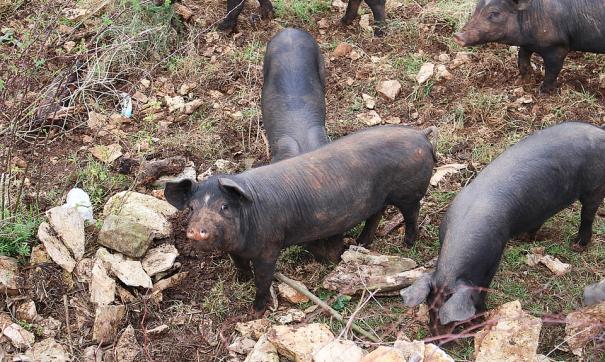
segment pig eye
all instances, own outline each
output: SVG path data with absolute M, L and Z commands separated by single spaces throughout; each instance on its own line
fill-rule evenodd
M 221 212 L 225 212 L 229 210 L 229 205 L 227 204 L 222 204 L 221 207 Z
M 494 11 L 489 13 L 488 18 L 489 20 L 493 20 L 497 19 L 500 15 L 500 12 L 496 11 Z

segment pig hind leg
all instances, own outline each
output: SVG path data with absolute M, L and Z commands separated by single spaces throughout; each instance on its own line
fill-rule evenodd
M 543 82 L 540 88 L 541 92 L 545 93 L 549 93 L 555 90 L 557 86 L 557 79 L 560 72 L 563 66 L 564 60 L 567 55 L 568 50 L 563 48 L 553 48 L 545 51 L 541 54 L 544 60 L 545 68 L 545 74 Z
M 380 211 L 373 215 L 368 219 L 366 220 L 363 231 L 358 238 L 357 241 L 358 245 L 369 246 L 370 245 L 377 229 L 383 213 L 384 209 L 381 209 Z
M 246 0 L 227 0 L 227 14 L 222 22 L 218 26 L 219 30 L 233 31 L 235 28 L 237 23 L 237 19 L 244 7 Z
M 259 0 L 261 11 L 261 16 L 264 20 L 268 20 L 273 18 L 274 14 L 274 10 L 272 4 L 270 0 Z
M 417 238 L 418 234 L 418 219 L 420 207 L 420 201 L 415 202 L 410 204 L 395 204 L 403 215 L 405 223 L 405 233 L 404 240 L 405 244 L 409 247 L 413 246 Z
M 341 22 L 346 25 L 348 25 L 352 24 L 355 19 L 357 18 L 358 14 L 358 10 L 362 0 L 349 0 L 348 3 L 345 14 L 341 19 Z
M 379 37 L 384 35 L 385 11 L 385 0 L 364 0 L 368 5 L 372 11 L 374 18 L 374 22 L 375 26 L 374 33 L 375 36 Z
M 580 227 L 575 243 L 572 247 L 576 250 L 584 250 L 591 240 L 594 220 L 599 207 L 605 196 L 605 186 L 600 190 L 586 198 L 580 198 L 582 205 Z

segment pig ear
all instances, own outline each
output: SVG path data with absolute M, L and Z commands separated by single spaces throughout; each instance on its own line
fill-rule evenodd
M 527 9 L 528 8 L 531 1 L 532 0 L 513 0 L 514 3 L 516 7 L 516 10 L 522 11 Z
M 431 279 L 432 273 L 425 273 L 420 277 L 409 287 L 401 291 L 400 295 L 402 296 L 405 305 L 409 307 L 413 307 L 418 305 L 422 303 L 427 297 L 430 291 L 431 285 Z
M 444 325 L 454 322 L 467 320 L 474 316 L 476 312 L 472 297 L 475 292 L 471 287 L 465 287 L 460 287 L 442 306 L 439 311 L 439 319 L 441 324 Z
M 236 195 L 248 201 L 252 201 L 252 198 L 248 191 L 247 191 L 235 181 L 231 179 L 227 178 L 219 178 L 218 182 L 222 190 L 230 194 Z
M 184 208 L 188 204 L 190 197 L 191 199 L 193 183 L 190 179 L 186 179 L 179 182 L 167 182 L 165 186 L 164 193 L 165 198 L 169 203 L 175 207 L 180 210 Z

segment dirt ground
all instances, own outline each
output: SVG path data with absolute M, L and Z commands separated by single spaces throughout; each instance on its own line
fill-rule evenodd
M 539 94 L 543 71 L 542 58 L 532 57 L 535 70 L 529 79 L 520 80 L 516 66 L 516 50 L 496 44 L 467 49 L 458 48 L 450 35 L 462 26 L 473 3 L 466 0 L 387 1 L 388 29 L 385 38 L 376 38 L 359 24 L 342 28 L 337 22 L 345 10 L 323 0 L 274 0 L 277 18 L 269 22 L 258 21 L 258 3 L 249 1 L 234 35 L 217 32 L 215 26 L 224 12 L 223 0 L 185 0 L 180 3 L 192 11 L 192 18 L 186 21 L 169 7 L 153 6 L 144 1 L 114 5 L 83 20 L 70 20 L 63 10 L 79 7 L 72 2 L 25 1 L 5 8 L 0 0 L 0 130 L 18 128 L 17 132 L 0 131 L 3 166 L 10 152 L 14 160 L 8 166 L 23 184 L 21 207 L 39 217 L 46 208 L 62 203 L 68 189 L 78 185 L 91 194 L 97 214 L 112 193 L 130 188 L 151 194 L 152 188 L 136 186 L 136 176 L 121 169 L 122 159 L 148 160 L 180 155 L 194 162 L 198 174 L 217 167 L 216 160 L 228 160 L 231 173 L 268 163 L 267 146 L 263 136 L 260 102 L 264 46 L 278 30 L 287 26 L 303 28 L 316 37 L 326 61 L 327 131 L 333 140 L 368 126 L 357 116 L 368 112 L 361 97 L 365 93 L 376 98 L 376 111 L 384 121 L 398 116 L 400 123 L 416 128 L 439 127 L 438 164 L 463 163 L 468 168 L 431 187 L 422 204 L 419 241 L 411 250 L 404 247 L 402 225 L 373 243 L 372 251 L 407 256 L 423 265 L 438 254 L 438 226 L 449 202 L 461 188 L 502 151 L 531 132 L 565 120 L 580 120 L 599 125 L 605 123 L 605 56 L 572 52 L 565 62 L 556 95 Z M 145 359 L 159 361 L 218 361 L 230 359 L 226 348 L 235 336 L 234 323 L 248 319 L 254 292 L 252 283 L 237 283 L 232 263 L 224 254 L 199 252 L 184 237 L 181 219 L 175 219 L 175 238 L 168 240 L 178 247 L 180 270 L 190 272 L 185 283 L 167 292 L 159 304 L 143 298 L 144 290 L 136 291 L 137 301 L 128 304 L 128 320 L 135 328 Z M 579 224 L 579 203 L 550 219 L 535 242 L 510 241 L 487 302 L 490 308 L 518 298 L 526 311 L 553 321 L 544 325 L 538 351 L 560 360 L 575 360 L 563 347 L 564 334 L 560 316 L 580 307 L 583 286 L 605 278 L 605 209 L 596 220 L 592 246 L 584 253 L 574 253 L 569 247 Z M 86 286 L 65 276 L 57 266 L 49 264 L 43 268 L 26 268 L 30 297 L 37 302 L 39 314 L 65 320 L 63 295 L 67 295 L 73 310 L 89 311 Z M 385 342 L 392 342 L 399 332 L 415 340 L 428 337 L 428 329 L 413 310 L 406 308 L 399 297 L 373 299 L 358 316 L 358 321 Z M 320 288 L 322 279 L 335 266 L 317 262 L 301 247 L 284 250 L 277 270 L 302 282 L 317 295 L 331 303 L 342 300 L 338 294 Z M 145 94 L 149 102 L 135 101 L 133 116 L 110 126 L 90 127 L 90 111 L 108 115 L 119 112 L 121 92 Z M 558 278 L 541 266 L 528 267 L 524 256 L 535 246 L 545 246 L 546 252 L 574 266 L 570 273 Z M 183 98 L 202 101 L 198 109 L 190 115 L 169 111 L 165 96 L 173 97 L 186 82 L 194 87 Z M 50 102 L 52 108 L 69 107 L 66 117 L 37 117 L 46 98 L 42 90 L 55 91 L 71 87 L 72 97 Z M 418 84 L 414 78 L 424 62 L 446 65 L 453 79 Z M 108 165 L 90 156 L 92 146 L 120 144 L 123 157 Z M 403 87 L 395 102 L 383 99 L 375 92 L 377 82 L 397 78 Z M 458 360 L 470 360 L 473 352 L 472 337 L 448 345 L 445 350 Z M 335 57 L 332 52 L 341 41 L 352 45 L 359 57 Z M 337 335 L 344 325 L 316 312 L 306 319 L 328 323 Z M 93 254 L 98 224 L 88 228 L 89 254 Z M 145 335 L 141 332 L 165 323 L 170 328 L 160 335 Z M 342 305 L 341 312 L 349 316 L 357 304 L 356 296 Z M 73 73 L 76 80 L 51 88 L 53 80 Z M 83 332 L 68 343 L 90 344 L 90 335 Z M 398 214 L 389 208 L 381 223 L 382 228 Z M 27 166 L 15 165 L 15 156 L 23 160 Z M 596 353 L 589 360 L 601 360 L 604 355 Z M 76 72 L 74 67 L 83 62 L 86 66 Z M 371 14 L 364 4 L 360 11 Z M 353 238 L 360 228 L 348 233 Z M 37 243 L 33 235 L 27 243 Z M 140 80 L 150 80 L 147 87 Z

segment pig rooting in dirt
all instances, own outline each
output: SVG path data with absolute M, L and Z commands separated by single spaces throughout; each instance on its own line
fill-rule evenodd
M 485 310 L 485 295 L 497 270 L 506 244 L 509 239 L 523 233 L 535 234 L 546 220 L 578 199 L 582 205 L 580 227 L 573 247 L 580 250 L 586 247 L 591 240 L 593 223 L 597 210 L 605 196 L 605 130 L 586 123 L 568 122 L 539 131 L 529 136 L 507 150 L 478 174 L 476 178 L 457 195 L 448 210 L 440 226 L 440 239 L 441 247 L 435 272 L 420 279 L 410 287 L 401 292 L 405 303 L 411 306 L 419 304 L 428 296 L 432 332 L 439 334 L 446 328 L 452 328 L 452 323 L 470 320 L 477 313 Z M 596 298 L 596 292 L 590 291 L 588 296 L 591 300 Z
M 327 143 L 328 139 L 325 129 L 325 116 L 326 110 L 324 90 L 325 84 L 325 74 L 323 58 L 316 41 L 310 34 L 304 31 L 289 28 L 281 31 L 273 37 L 267 46 L 263 66 L 264 80 L 261 99 L 263 123 L 271 149 L 272 163 L 313 150 Z
M 200 183 L 194 183 L 188 180 L 166 184 L 165 195 L 168 202 L 180 209 L 189 208 L 191 216 L 186 235 L 204 249 L 218 249 L 228 252 L 242 275 L 250 275 L 252 266 L 256 288 L 254 307 L 257 312 L 263 312 L 269 299 L 269 290 L 280 250 L 293 244 L 302 244 L 342 234 L 368 218 L 362 234 L 371 234 L 376 228 L 383 210 L 388 205 L 395 205 L 403 214 L 406 228 L 404 240 L 410 246 L 418 235 L 417 221 L 421 200 L 427 190 L 434 163 L 434 147 L 427 137 L 437 131 L 432 127 L 422 131 L 396 126 L 376 127 L 349 135 L 316 150 L 235 175 L 225 176 L 214 176 Z
M 598 53 L 605 53 L 605 3 L 600 1 L 552 0 L 480 0 L 469 22 L 463 27 L 462 31 L 454 35 L 455 41 L 462 46 L 470 46 L 493 42 L 519 46 L 518 63 L 520 74 L 525 77 L 531 69 L 530 57 L 533 53 L 537 53 L 543 58 L 545 67 L 545 77 L 540 89 L 544 92 L 550 92 L 556 89 L 556 80 L 562 68 L 565 58 L 570 50 Z

